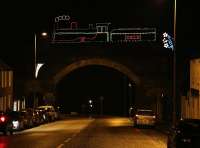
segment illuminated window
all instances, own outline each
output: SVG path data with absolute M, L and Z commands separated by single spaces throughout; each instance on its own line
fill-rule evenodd
M 3 108 L 4 112 L 6 108 L 6 101 L 7 97 L 5 95 L 3 98 Z
M 3 87 L 7 87 L 8 85 L 7 81 L 8 83 L 8 72 L 6 70 L 5 73 L 4 78 L 5 76 L 4 80 L 5 78 L 5 86 Z
M 8 105 L 7 103 L 8 108 L 11 108 L 11 95 L 9 93 L 7 101 Z
M 5 84 L 4 81 L 5 83 L 4 76 L 4 71 L 2 71 L 2 88 L 6 87 L 5 86 Z
M 2 71 L 0 71 L 0 87 L 2 87 Z
M 3 108 L 3 97 L 0 97 L 0 109 L 2 112 Z
M 13 111 L 17 111 L 17 101 L 14 101 L 13 107 Z
M 12 71 L 9 71 L 8 82 L 9 83 L 8 86 L 11 87 L 12 85 Z

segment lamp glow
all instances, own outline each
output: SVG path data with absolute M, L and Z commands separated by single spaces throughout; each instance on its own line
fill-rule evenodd
M 36 67 L 35 76 L 36 79 L 38 75 L 38 73 L 40 69 L 44 64 L 45 63 L 38 63 Z

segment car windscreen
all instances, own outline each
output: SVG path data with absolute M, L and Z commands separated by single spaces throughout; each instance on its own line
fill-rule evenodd
M 153 111 L 147 110 L 140 110 L 136 112 L 138 113 L 136 114 L 140 115 L 144 115 L 153 116 L 154 115 Z

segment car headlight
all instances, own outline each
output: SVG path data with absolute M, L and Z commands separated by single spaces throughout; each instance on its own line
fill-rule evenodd
M 17 129 L 19 126 L 19 121 L 12 121 L 13 127 L 13 129 Z
M 46 116 L 44 114 L 43 117 L 44 121 L 46 118 Z
M 185 138 L 181 139 L 184 143 L 191 143 L 191 139 L 189 138 Z

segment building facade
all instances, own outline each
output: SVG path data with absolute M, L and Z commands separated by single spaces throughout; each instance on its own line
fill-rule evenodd
M 190 62 L 190 89 L 187 96 L 183 97 L 182 98 L 182 117 L 187 118 L 191 118 L 200 119 L 200 94 L 199 96 L 200 88 L 200 58 L 196 59 L 192 59 Z
M 8 109 L 12 109 L 13 105 L 13 70 L 12 72 L 11 68 L 1 61 L 0 62 L 0 111 L 6 111 Z

